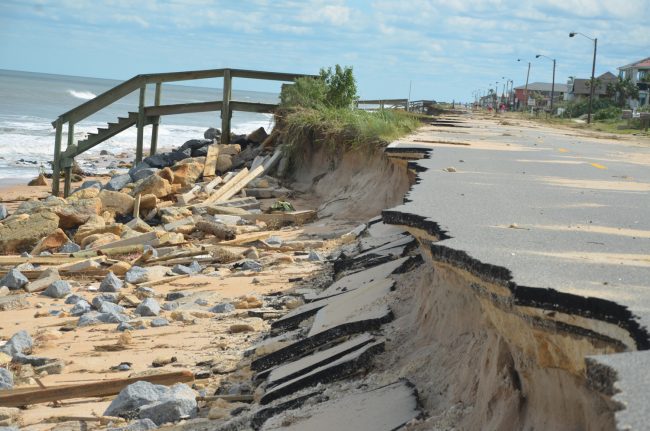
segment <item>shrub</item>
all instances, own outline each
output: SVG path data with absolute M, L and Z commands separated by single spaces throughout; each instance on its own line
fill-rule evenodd
M 285 108 L 298 107 L 317 109 L 322 107 L 335 108 L 351 108 L 357 97 L 356 83 L 351 67 L 342 67 L 337 64 L 334 69 L 330 68 L 320 70 L 319 78 L 302 78 L 296 79 L 294 85 L 287 85 L 283 86 L 280 96 L 281 102 L 281 106 Z
M 606 108 L 600 109 L 593 114 L 593 119 L 599 121 L 617 119 L 621 117 L 622 111 L 621 109 L 615 106 L 611 106 Z

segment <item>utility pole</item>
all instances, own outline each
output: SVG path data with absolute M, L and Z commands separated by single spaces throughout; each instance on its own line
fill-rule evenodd
M 591 123 L 592 107 L 592 103 L 594 95 L 595 81 L 595 67 L 597 51 L 597 38 L 592 38 L 582 33 L 578 32 L 571 32 L 568 37 L 573 37 L 578 34 L 584 37 L 593 41 L 594 43 L 593 59 L 592 64 L 592 71 L 590 84 L 590 95 L 588 108 L 588 112 L 587 123 L 589 124 Z

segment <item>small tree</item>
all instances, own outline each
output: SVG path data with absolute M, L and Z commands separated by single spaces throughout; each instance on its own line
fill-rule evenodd
M 334 69 L 330 68 L 320 70 L 319 79 L 309 78 L 299 78 L 295 80 L 294 84 L 283 86 L 280 96 L 282 106 L 287 107 L 293 107 L 297 106 L 314 109 L 325 107 L 336 108 L 351 108 L 357 98 L 357 92 L 356 83 L 351 67 L 342 67 L 337 64 Z
M 326 102 L 330 107 L 339 108 L 350 108 L 357 98 L 357 93 L 356 82 L 353 73 L 352 67 L 342 67 L 337 64 L 333 72 L 331 67 L 327 69 L 322 68 L 320 71 L 320 76 L 327 86 Z
M 632 99 L 637 99 L 639 95 L 639 90 L 637 86 L 632 82 L 630 78 L 626 78 L 624 79 L 619 76 L 616 82 L 608 84 L 606 92 L 608 96 L 612 98 L 616 102 L 619 107 L 624 107 L 627 100 L 631 98 Z

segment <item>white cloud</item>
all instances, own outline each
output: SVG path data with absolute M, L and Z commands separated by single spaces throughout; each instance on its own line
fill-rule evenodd
M 136 24 L 143 28 L 149 28 L 150 24 L 145 20 L 139 16 L 135 15 L 127 15 L 117 14 L 112 16 L 116 22 L 129 23 Z

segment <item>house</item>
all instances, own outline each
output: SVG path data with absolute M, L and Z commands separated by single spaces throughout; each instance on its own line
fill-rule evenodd
M 519 86 L 514 88 L 515 92 L 515 100 L 516 106 L 528 106 L 528 99 L 532 97 L 533 93 L 541 95 L 544 100 L 543 106 L 548 106 L 550 103 L 551 94 L 553 85 L 550 83 L 534 82 L 528 84 L 527 89 L 528 94 L 526 94 L 526 86 Z M 554 83 L 554 104 L 563 99 L 568 90 L 568 85 L 566 84 Z
M 623 79 L 630 79 L 639 89 L 639 95 L 638 100 L 628 100 L 629 104 L 633 108 L 650 104 L 650 57 L 644 59 L 618 68 L 619 72 L 619 76 Z
M 590 94 L 590 78 L 585 79 L 577 78 L 570 78 L 568 82 L 568 90 L 565 101 L 577 101 L 588 98 Z M 596 84 L 594 91 L 594 99 L 597 99 L 606 95 L 608 84 L 613 83 L 617 81 L 617 76 L 610 72 L 606 72 L 595 78 Z

